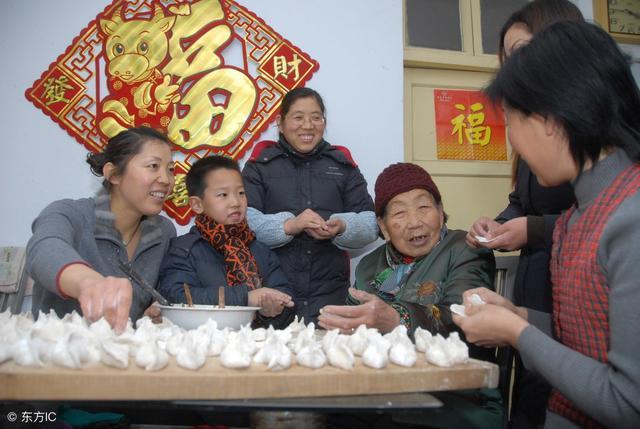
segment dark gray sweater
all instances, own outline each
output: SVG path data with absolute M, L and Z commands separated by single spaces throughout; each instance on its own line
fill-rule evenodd
M 584 412 L 607 427 L 618 428 L 640 428 L 640 193 L 636 193 L 621 204 L 611 216 L 601 236 L 597 256 L 610 288 L 609 305 L 610 349 L 608 353 L 608 363 L 602 363 L 562 345 L 534 326 L 527 327 L 518 339 L 518 346 L 525 365 L 540 374 Z M 594 168 L 581 174 L 574 185 L 578 208 L 569 222 L 574 223 L 593 202 L 597 195 L 614 180 L 619 173 L 631 165 L 631 161 L 622 150 L 618 150 L 596 164 Z M 575 424 L 548 410 L 545 428 L 578 428 Z M 535 316 L 529 319 L 534 324 Z
M 47 206 L 34 221 L 32 225 L 33 235 L 27 244 L 27 269 L 34 281 L 32 313 L 37 317 L 39 311 L 48 312 L 53 309 L 60 317 L 75 310 L 81 314 L 78 300 L 62 298 L 57 288 L 58 275 L 67 265 L 79 262 L 84 263 L 104 276 L 127 277 L 118 267 L 118 261 L 129 262 L 126 248 L 119 233 L 114 227 L 114 216 L 109 207 L 109 195 L 101 190 L 95 197 L 75 200 L 67 199 L 56 201 Z M 176 235 L 175 228 L 169 220 L 159 215 L 144 217 L 140 226 L 141 238 L 131 262 L 135 270 L 150 284 L 156 286 L 160 264 L 169 244 L 169 240 Z M 133 321 L 138 320 L 152 301 L 152 297 L 139 286 L 133 282 L 133 297 L 130 316 Z

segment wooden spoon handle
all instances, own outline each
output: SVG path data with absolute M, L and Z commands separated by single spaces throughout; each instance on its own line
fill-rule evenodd
M 187 283 L 183 283 L 183 286 L 187 301 L 188 306 L 191 307 L 193 306 L 193 302 L 192 297 L 190 292 L 190 288 L 188 284 Z
M 223 286 L 222 286 L 218 288 L 218 304 L 219 308 L 225 308 L 225 290 Z

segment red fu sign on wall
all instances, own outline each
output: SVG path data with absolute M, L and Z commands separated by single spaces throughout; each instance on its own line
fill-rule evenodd
M 165 204 L 165 211 L 180 224 L 187 224 L 191 216 L 184 179 L 192 163 L 215 152 L 239 159 L 274 119 L 283 96 L 291 89 L 304 85 L 319 68 L 319 64 L 254 14 L 232 0 L 155 1 L 151 0 L 128 1 L 114 0 L 72 42 L 65 51 L 26 92 L 26 97 L 80 143 L 93 152 L 100 151 L 108 139 L 126 128 L 145 125 L 165 131 L 176 145 L 176 183 L 173 194 Z

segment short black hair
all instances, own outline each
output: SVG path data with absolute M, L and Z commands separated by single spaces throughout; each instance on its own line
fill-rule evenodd
M 301 88 L 296 88 L 288 92 L 284 97 L 281 103 L 280 110 L 280 114 L 284 117 L 289 111 L 291 107 L 294 102 L 301 98 L 313 97 L 319 105 L 323 116 L 325 113 L 325 108 L 324 103 L 322 98 L 318 92 L 310 88 L 306 87 L 299 87 Z
M 206 177 L 209 173 L 220 169 L 224 169 L 236 171 L 241 175 L 241 171 L 238 162 L 228 156 L 214 155 L 200 159 L 192 165 L 186 176 L 186 185 L 189 196 L 196 196 L 202 198 L 206 187 Z
M 595 164 L 605 148 L 621 147 L 633 161 L 640 160 L 640 94 L 627 59 L 611 36 L 597 26 L 584 22 L 565 21 L 552 24 L 533 37 L 530 43 L 518 49 L 505 62 L 493 81 L 485 90 L 486 95 L 495 102 L 502 102 L 525 115 L 537 114 L 545 118 L 553 118 L 562 126 L 568 139 L 570 153 L 581 171 L 587 159 Z

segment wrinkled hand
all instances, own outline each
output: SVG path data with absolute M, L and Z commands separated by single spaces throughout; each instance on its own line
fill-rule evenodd
M 181 97 L 178 93 L 179 85 L 174 85 L 170 84 L 171 80 L 171 76 L 167 74 L 163 77 L 163 82 L 159 84 L 156 88 L 154 93 L 156 101 L 161 105 L 166 105 L 180 101 Z
M 162 323 L 162 319 L 161 310 L 157 302 L 154 302 L 145 310 L 143 315 L 150 318 L 152 322 L 152 323 L 157 324 Z
M 248 306 L 261 307 L 259 311 L 260 314 L 265 317 L 274 317 L 282 313 L 283 309 L 286 307 L 293 307 L 294 303 L 289 295 L 286 294 L 271 288 L 264 287 L 253 290 L 248 293 Z
M 322 217 L 311 209 L 307 209 L 295 217 L 287 220 L 284 224 L 284 230 L 287 235 L 296 235 L 304 230 L 311 229 L 321 229 L 326 230 L 326 223 Z
M 400 321 L 400 316 L 396 310 L 375 295 L 362 291 L 350 287 L 349 292 L 353 297 L 362 303 L 359 305 L 345 305 L 341 306 L 331 305 L 323 307 L 318 318 L 318 325 L 327 330 L 335 329 L 339 329 L 341 333 L 347 334 L 353 332 L 359 325 L 364 324 L 369 328 L 375 328 L 384 333 L 389 332 L 399 325 Z
M 491 304 L 471 306 L 471 305 L 466 306 L 465 311 L 468 317 L 463 317 L 456 314 L 452 314 L 453 320 L 463 331 L 468 341 L 480 346 L 489 347 L 508 345 L 516 347 L 518 339 L 522 332 L 529 324 L 528 322 L 507 308 Z
M 125 278 L 109 277 L 99 279 L 91 278 L 85 280 L 80 284 L 79 293 L 77 298 L 80 304 L 83 315 L 90 322 L 94 322 L 104 317 L 109 324 L 118 332 L 122 332 L 126 326 L 132 301 L 132 286 L 129 280 Z

